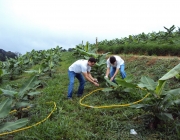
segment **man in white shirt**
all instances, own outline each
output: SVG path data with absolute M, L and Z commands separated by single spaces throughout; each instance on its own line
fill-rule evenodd
M 68 92 L 68 96 L 67 94 L 68 99 L 72 99 L 72 95 L 74 86 L 74 82 L 75 78 L 74 80 L 75 76 L 79 81 L 79 86 L 77 94 L 78 97 L 82 96 L 84 90 L 84 86 L 86 81 L 85 80 L 86 79 L 87 80 L 92 83 L 96 86 L 99 86 L 97 79 L 93 78 L 90 72 L 91 71 L 91 67 L 95 65 L 96 61 L 96 59 L 94 58 L 89 58 L 89 60 L 83 60 L 85 59 L 78 60 L 71 65 L 68 70 L 69 81 Z M 84 76 L 86 78 L 84 79 Z
M 109 73 L 110 75 L 110 81 L 115 82 L 114 80 L 115 76 L 119 73 L 117 72 L 120 71 L 120 74 L 123 80 L 126 76 L 126 73 L 124 69 L 125 69 L 125 67 L 124 60 L 119 56 L 115 55 L 110 57 L 107 59 L 107 65 L 106 76 L 104 77 L 108 78 Z

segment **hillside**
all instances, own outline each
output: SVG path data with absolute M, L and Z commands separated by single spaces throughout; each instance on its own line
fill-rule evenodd
M 166 122 L 163 126 L 156 127 L 152 125 L 151 127 L 147 125 L 151 118 L 145 119 L 140 117 L 146 112 L 144 111 L 128 107 L 106 108 L 96 109 L 82 106 L 79 102 L 81 100 L 75 94 L 78 88 L 79 82 L 75 80 L 73 99 L 72 101 L 67 100 L 67 94 L 68 82 L 69 84 L 67 69 L 78 58 L 72 55 L 72 52 L 63 52 L 61 55 L 61 60 L 55 70 L 52 77 L 45 75 L 39 76 L 39 78 L 42 82 L 42 86 L 37 89 L 41 94 L 35 95 L 27 101 L 33 105 L 26 113 L 27 117 L 31 121 L 25 126 L 30 126 L 39 122 L 46 118 L 53 109 L 53 104 L 47 104 L 50 102 L 55 102 L 57 108 L 48 119 L 38 125 L 26 130 L 20 131 L 9 136 L 15 138 L 12 140 L 29 139 L 51 139 L 55 140 L 64 139 L 89 139 L 87 140 L 96 139 L 113 139 L 111 140 L 120 139 L 145 139 L 150 140 L 153 138 L 154 140 L 163 139 L 179 139 L 177 134 L 179 129 L 175 130 L 175 124 Z M 142 76 L 147 76 L 153 79 L 155 82 L 171 69 L 179 63 L 179 58 L 173 57 L 164 59 L 155 56 L 151 57 L 119 54 L 125 61 L 127 75 L 133 77 L 133 83 L 139 83 Z M 123 104 L 131 103 L 138 100 L 142 99 L 147 93 L 138 89 L 133 89 L 133 91 L 126 89 L 125 92 L 121 86 L 117 91 L 105 92 L 99 91 L 94 93 L 82 101 L 84 103 L 91 106 L 95 106 Z M 0 86 L 0 88 L 10 89 L 15 88 L 16 92 L 21 87 L 32 74 L 28 73 L 24 73 L 11 81 L 5 81 Z M 85 96 L 94 90 L 100 88 L 108 88 L 104 80 L 100 82 L 100 87 L 96 87 L 87 81 L 84 92 Z M 167 82 L 165 89 L 175 89 L 180 87 L 180 83 L 177 79 L 173 78 Z M 134 129 L 139 135 L 130 135 L 130 129 Z M 38 64 L 29 69 L 39 69 Z M 179 119 L 177 116 L 176 122 L 178 125 Z M 147 103 L 145 100 L 140 103 Z M 105 71 L 100 72 L 104 75 Z M 154 96 L 149 96 L 149 99 Z M 3 137 L 8 139 L 8 136 Z

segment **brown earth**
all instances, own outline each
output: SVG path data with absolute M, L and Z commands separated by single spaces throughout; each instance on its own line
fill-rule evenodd
M 180 60 L 180 57 L 176 56 L 168 56 L 170 55 L 166 56 L 153 56 L 139 55 L 129 54 L 131 55 L 117 54 L 110 54 L 106 56 L 106 58 L 107 60 L 110 56 L 115 55 L 122 56 L 120 57 L 126 61 L 130 62 L 138 59 L 143 59 L 147 58 L 145 59 L 149 58 L 148 59 L 147 65 L 149 66 L 154 64 L 158 61 L 156 60 L 162 60 L 162 59 L 166 60 L 170 59 L 168 60 L 176 59 Z M 103 52 L 100 53 L 99 51 L 99 54 L 103 54 Z
M 135 55 L 131 54 L 133 55 L 128 55 L 114 54 L 109 54 L 109 56 L 108 54 L 106 58 L 107 60 L 110 56 L 114 55 L 118 55 L 122 57 L 123 58 L 127 57 L 128 58 L 132 58 L 128 60 L 130 60 L 130 61 L 138 58 L 141 57 L 143 58 L 144 57 L 151 59 L 154 59 L 152 60 L 157 59 L 179 59 L 180 61 L 180 57 L 176 56 L 168 56 L 170 55 L 166 56 L 153 56 L 139 55 Z M 98 54 L 102 54 L 105 52 L 98 52 Z
M 149 59 L 148 60 L 146 64 L 148 66 L 154 65 L 158 60 L 163 60 L 161 59 L 168 60 L 174 60 L 172 59 L 180 60 L 180 57 L 174 56 L 153 56 L 139 55 L 132 55 L 134 54 L 130 55 L 118 54 L 109 54 L 111 55 L 107 55 L 106 59 L 107 59 L 111 56 L 113 55 L 117 55 L 119 56 L 127 62 L 131 62 L 137 60 L 137 59 L 139 60 L 143 59 L 141 60 L 145 59 Z M 177 66 L 177 62 L 176 60 L 176 64 Z
M 135 59 L 140 58 L 144 59 L 142 58 L 148 58 L 152 60 L 150 61 L 154 61 L 158 59 L 167 59 L 165 60 L 170 59 L 176 59 L 180 60 L 180 57 L 174 56 L 143 56 L 137 55 L 134 55 L 126 57 L 128 58 L 128 61 L 133 61 Z M 127 56 L 122 56 L 124 58 Z
M 143 59 L 148 58 L 148 62 L 147 63 L 148 66 L 155 64 L 157 60 L 164 59 L 165 60 L 169 60 L 176 59 L 180 60 L 180 57 L 174 56 L 145 56 L 133 55 L 131 56 L 122 56 L 122 58 L 126 61 L 130 62 L 138 59 Z

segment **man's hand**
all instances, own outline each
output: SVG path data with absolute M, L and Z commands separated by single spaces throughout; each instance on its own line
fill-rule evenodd
M 95 77 L 94 80 L 94 82 L 98 83 L 98 81 Z
M 108 76 L 104 76 L 104 78 L 108 78 Z
M 114 78 L 113 77 L 109 80 L 112 82 Z
M 99 86 L 99 84 L 95 82 L 94 83 L 95 86 Z

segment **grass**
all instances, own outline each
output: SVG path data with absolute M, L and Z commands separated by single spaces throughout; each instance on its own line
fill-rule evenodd
M 56 103 L 57 109 L 52 115 L 49 119 L 39 125 L 26 130 L 3 137 L 5 140 L 12 136 L 14 140 L 22 140 L 26 139 L 31 140 L 58 140 L 62 139 L 69 140 L 115 140 L 119 139 L 126 140 L 136 140 L 144 139 L 142 140 L 171 139 L 177 139 L 175 132 L 169 131 L 165 131 L 171 127 L 166 125 L 167 129 L 148 130 L 142 120 L 134 119 L 143 113 L 142 111 L 126 107 L 96 109 L 84 107 L 79 104 L 79 98 L 75 96 L 78 86 L 78 82 L 76 79 L 75 81 L 73 97 L 73 101 L 67 100 L 68 77 L 67 72 L 68 68 L 77 58 L 73 57 L 71 52 L 63 52 L 62 56 L 62 60 L 60 63 L 61 66 L 58 67 L 54 76 L 46 81 L 47 86 L 42 89 L 38 89 L 43 93 L 41 95 L 36 97 L 31 101 L 36 106 L 29 111 L 29 115 L 30 121 L 28 125 L 31 125 L 42 120 L 50 113 L 54 106 L 46 103 L 47 102 L 52 101 Z M 134 82 L 138 82 L 143 74 L 152 78 L 156 81 L 162 76 L 170 69 L 179 63 L 179 59 L 162 59 L 142 57 L 134 57 L 131 55 L 124 55 L 122 56 L 125 61 L 126 67 L 126 71 L 127 75 L 133 75 L 134 79 Z M 141 98 L 145 95 L 138 91 L 134 91 L 133 95 L 124 95 L 120 93 L 109 93 L 105 94 L 101 92 L 94 93 L 83 100 L 83 103 L 90 105 L 103 105 L 122 104 L 132 102 Z M 20 78 L 11 82 L 2 84 L 1 87 L 6 87 L 7 84 L 13 85 L 16 84 L 20 85 L 24 82 L 23 77 L 28 77 L 28 74 L 24 74 Z M 84 92 L 84 95 L 86 95 L 97 88 L 87 81 Z M 167 88 L 172 88 L 179 87 L 180 83 L 173 79 L 168 82 Z M 130 135 L 130 129 L 135 129 L 138 134 L 136 135 Z M 99 83 L 101 88 L 105 87 L 104 84 Z

